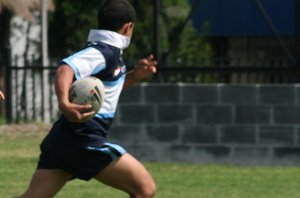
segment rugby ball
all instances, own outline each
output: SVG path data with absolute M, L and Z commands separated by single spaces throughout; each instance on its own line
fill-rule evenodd
M 105 98 L 105 95 L 104 86 L 101 80 L 95 77 L 87 77 L 74 81 L 70 89 L 69 95 L 70 101 L 76 104 L 91 104 L 93 108 L 93 110 L 97 113 L 102 106 Z

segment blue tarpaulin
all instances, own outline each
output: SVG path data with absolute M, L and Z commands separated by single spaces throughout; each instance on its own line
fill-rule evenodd
M 193 16 L 193 23 L 199 33 L 203 34 L 204 33 L 210 36 L 267 36 L 273 34 L 268 24 L 253 0 L 200 0 L 201 4 Z M 295 25 L 296 21 L 295 0 L 260 0 L 278 33 L 283 36 L 294 36 L 296 29 Z M 189 0 L 192 7 L 198 0 Z

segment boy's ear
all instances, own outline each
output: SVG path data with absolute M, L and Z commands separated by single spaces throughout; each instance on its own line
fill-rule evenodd
M 131 34 L 132 31 L 134 26 L 134 23 L 130 22 L 127 23 L 126 22 L 118 32 L 121 34 L 126 35 Z
M 129 22 L 128 25 L 131 29 L 132 28 L 134 27 L 134 23 L 133 22 Z

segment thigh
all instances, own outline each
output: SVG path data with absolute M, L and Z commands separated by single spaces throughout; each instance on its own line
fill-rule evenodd
M 29 186 L 27 190 L 22 197 L 29 198 L 42 198 L 40 197 L 47 198 L 52 198 L 65 184 L 67 182 L 72 178 L 72 175 L 62 170 L 56 169 L 37 169 L 32 178 Z
M 114 161 L 99 173 L 95 178 L 99 181 L 110 186 L 126 192 L 130 194 L 138 194 L 145 190 L 145 188 L 150 189 L 155 189 L 155 184 L 153 179 L 150 174 L 142 164 L 132 156 L 127 153 L 121 156 L 121 157 Z

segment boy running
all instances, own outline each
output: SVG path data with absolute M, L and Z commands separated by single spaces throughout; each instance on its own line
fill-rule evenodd
M 150 74 L 156 72 L 156 62 L 151 54 L 148 58 L 139 60 L 135 68 L 128 72 L 122 58 L 122 51 L 129 46 L 133 31 L 136 18 L 135 10 L 127 0 L 103 0 L 100 5 L 98 16 L 99 26 L 97 30 L 91 30 L 88 37 L 86 48 L 63 60 L 56 73 L 55 86 L 59 107 L 63 114 L 52 128 L 41 144 L 41 152 L 37 168 L 25 193 L 19 197 L 26 198 L 52 198 L 69 181 L 75 178 L 88 181 L 93 178 L 105 184 L 128 193 L 130 197 L 141 198 L 154 197 L 156 186 L 151 176 L 141 163 L 128 153 L 123 147 L 108 142 L 107 138 L 116 110 L 118 101 L 122 88 L 126 88 L 145 78 Z M 71 103 L 69 99 L 69 89 L 74 81 L 89 76 L 93 76 L 101 79 L 105 87 L 105 101 L 99 112 L 93 112 L 90 105 L 79 105 Z

